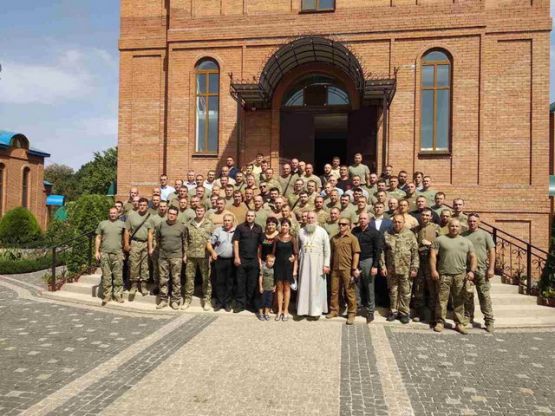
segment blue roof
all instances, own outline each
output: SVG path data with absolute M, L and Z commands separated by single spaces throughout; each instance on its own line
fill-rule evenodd
M 28 141 L 27 137 L 21 133 L 17 133 L 3 130 L 0 130 L 0 148 L 8 148 L 12 146 L 12 141 L 15 136 L 22 136 Z M 29 147 L 28 152 L 31 155 L 45 158 L 46 157 L 50 157 L 50 154 L 35 148 Z
M 46 199 L 46 205 L 49 206 L 63 206 L 65 197 L 62 195 L 48 195 Z

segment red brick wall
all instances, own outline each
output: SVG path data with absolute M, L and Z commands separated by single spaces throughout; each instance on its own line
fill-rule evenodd
M 123 195 L 132 183 L 147 193 L 165 169 L 172 180 L 184 176 L 189 168 L 203 173 L 221 163 L 221 156 L 237 152 L 237 107 L 229 92 L 231 72 L 235 80 L 257 80 L 268 58 L 280 45 L 305 34 L 329 36 L 342 41 L 357 55 L 366 71 L 391 77 L 395 68 L 399 68 L 397 91 L 390 109 L 387 160 L 378 159 L 378 167 L 388 161 L 396 169 L 421 170 L 431 175 L 436 189 L 446 190 L 449 199 L 458 196 L 465 198 L 469 209 L 480 211 L 490 221 L 543 247 L 547 246 L 550 205 L 547 193 L 549 166 L 548 114 L 549 86 L 549 32 L 551 28 L 548 0 L 349 0 L 337 0 L 335 13 L 300 14 L 300 0 L 171 0 L 167 11 L 163 0 L 122 0 L 119 158 L 117 187 Z M 450 156 L 427 158 L 419 155 L 420 127 L 420 58 L 431 47 L 443 47 L 453 56 L 452 121 L 452 152 Z M 195 155 L 194 68 L 199 59 L 208 55 L 220 64 L 220 143 L 218 156 Z M 257 110 L 243 115 L 241 161 L 252 160 L 258 151 L 271 155 L 274 162 L 279 155 L 279 112 Z M 380 158 L 382 127 L 379 123 L 378 130 Z
M 47 224 L 46 195 L 44 189 L 44 162 L 42 158 L 33 157 L 28 155 L 26 150 L 21 148 L 13 148 L 0 151 L 0 162 L 3 166 L 3 182 L 2 187 L 3 191 L 0 197 L 2 200 L 2 208 L 0 212 L 0 217 L 10 210 L 22 206 L 22 195 L 23 171 L 26 167 L 30 169 L 30 173 L 28 195 L 28 208 L 35 216 L 41 228 L 45 229 Z

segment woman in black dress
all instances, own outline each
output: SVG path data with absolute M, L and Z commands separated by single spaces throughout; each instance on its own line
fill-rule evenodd
M 266 221 L 266 225 L 264 233 L 260 236 L 258 253 L 259 263 L 261 268 L 266 259 L 266 256 L 273 253 L 274 241 L 278 234 L 277 230 L 278 222 L 277 218 L 273 217 L 269 217 Z
M 280 320 L 287 321 L 289 317 L 288 312 L 291 292 L 290 289 L 290 284 L 294 282 L 297 275 L 297 257 L 298 251 L 297 240 L 291 235 L 291 224 L 290 219 L 282 218 L 280 222 L 280 232 L 274 241 L 273 255 L 275 255 L 274 276 L 276 284 L 278 311 L 275 320 Z

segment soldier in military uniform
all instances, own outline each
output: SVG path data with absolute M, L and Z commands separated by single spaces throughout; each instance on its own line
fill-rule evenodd
M 418 275 L 413 286 L 413 292 L 415 313 L 412 319 L 417 322 L 424 318 L 424 308 L 427 304 L 431 312 L 431 319 L 430 323 L 433 327 L 436 321 L 435 316 L 436 305 L 438 296 L 438 288 L 437 281 L 433 280 L 431 276 L 429 262 L 429 252 L 432 245 L 435 240 L 439 235 L 439 226 L 432 221 L 432 212 L 430 208 L 424 208 L 420 214 L 420 224 L 416 231 L 418 246 L 420 265 Z M 427 302 L 425 296 L 427 291 L 429 295 Z
M 129 212 L 125 225 L 127 230 L 125 245 L 125 249 L 129 254 L 129 260 L 130 278 L 131 286 L 129 294 L 129 301 L 133 301 L 138 289 L 143 296 L 148 295 L 147 283 L 149 276 L 148 247 L 147 248 L 148 232 L 148 226 L 147 222 L 151 216 L 148 212 L 148 200 L 140 197 L 138 210 Z
M 387 192 L 388 192 L 389 197 L 393 197 L 398 199 L 399 200 L 404 199 L 406 196 L 406 192 L 398 188 L 399 182 L 398 178 L 395 176 L 391 176 L 389 180 L 389 188 Z
M 315 198 L 314 203 L 314 207 L 313 212 L 316 214 L 317 218 L 318 225 L 323 226 L 323 225 L 329 218 L 329 214 L 324 208 L 324 200 L 322 196 L 319 196 Z M 302 212 L 308 212 L 308 210 L 305 210 L 301 211 L 301 218 L 302 216 Z
M 123 275 L 122 277 L 123 261 L 122 242 L 124 238 L 125 230 L 125 224 L 118 219 L 118 212 L 117 208 L 113 207 L 109 209 L 109 219 L 100 222 L 96 230 L 95 249 L 95 256 L 97 261 L 100 261 L 102 272 L 102 279 L 103 297 L 102 306 L 106 305 L 113 297 L 119 303 L 123 303 L 122 293 L 123 291 Z
M 179 199 L 178 221 L 184 224 L 188 223 L 188 222 L 194 218 L 196 214 L 194 210 L 188 207 L 188 199 L 187 197 L 183 197 Z
M 340 217 L 340 212 L 339 208 L 333 207 L 329 212 L 330 215 L 328 220 L 324 223 L 323 227 L 330 237 L 330 238 L 337 234 L 339 231 L 339 226 L 338 222 Z
M 477 263 L 477 267 L 475 277 L 473 281 L 474 285 L 469 285 L 469 287 L 475 286 L 477 291 L 480 304 L 480 308 L 485 320 L 486 331 L 494 333 L 494 320 L 491 300 L 490 295 L 490 279 L 494 277 L 495 253 L 495 244 L 491 234 L 479 228 L 480 220 L 478 214 L 473 213 L 468 216 L 468 230 L 462 233 L 463 237 L 469 239 L 473 244 L 476 253 Z M 472 321 L 474 316 L 474 297 L 473 290 L 467 290 L 465 305 L 465 322 Z
M 440 236 L 433 242 L 430 254 L 430 264 L 432 279 L 439 281 L 439 300 L 436 309 L 437 322 L 433 330 L 439 332 L 443 331 L 447 312 L 447 304 L 451 296 L 454 311 L 455 329 L 463 335 L 468 332 L 464 327 L 465 282 L 474 280 L 477 267 L 477 261 L 473 244 L 470 240 L 460 235 L 460 221 L 453 218 L 449 222 L 449 234 Z
M 256 195 L 254 198 L 254 204 L 255 208 L 253 211 L 255 214 L 255 223 L 263 229 L 265 228 L 267 217 L 268 219 L 269 213 L 264 207 L 264 201 L 261 195 Z M 242 219 L 237 219 L 238 223 Z
M 158 262 L 159 272 L 160 302 L 156 308 L 161 309 L 168 306 L 168 297 L 169 289 L 168 284 L 171 276 L 171 301 L 170 306 L 174 309 L 178 310 L 181 299 L 181 277 L 182 265 L 186 260 L 185 249 L 186 245 L 187 229 L 185 225 L 177 221 L 178 209 L 172 206 L 168 209 L 167 218 L 163 220 L 154 227 L 150 229 L 148 241 L 149 251 L 151 255 L 154 253 L 154 234 L 156 237 L 156 245 L 159 251 L 159 257 Z
M 128 201 L 126 201 L 123 207 L 124 212 L 127 214 L 133 210 L 134 210 L 134 207 L 133 202 L 134 198 L 139 196 L 139 192 L 137 187 L 133 187 L 131 188 L 130 188 Z
M 194 290 L 195 276 L 198 268 L 202 277 L 203 309 L 207 312 L 211 307 L 211 290 L 212 292 L 209 270 L 209 263 L 207 247 L 210 240 L 213 227 L 212 223 L 205 217 L 205 209 L 202 205 L 196 208 L 196 217 L 186 225 L 188 231 L 187 236 L 186 252 L 187 256 L 186 268 L 185 291 L 185 297 L 182 309 L 187 309 L 190 305 Z
M 152 254 L 149 249 L 150 258 L 150 262 L 149 266 L 151 271 L 153 281 L 153 285 L 151 289 L 151 293 L 156 296 L 159 292 L 159 252 L 155 233 L 154 231 L 153 242 L 153 250 Z M 168 209 L 168 201 L 160 201 L 159 206 L 158 212 L 152 216 L 152 213 L 147 223 L 147 228 L 149 233 L 155 229 L 162 221 L 166 220 Z
M 404 324 L 409 323 L 410 304 L 412 280 L 416 278 L 419 266 L 418 244 L 414 233 L 405 227 L 405 217 L 399 213 L 393 216 L 393 227 L 384 234 L 385 241 L 381 264 L 382 274 L 387 278 L 387 282 L 390 299 L 390 306 L 391 312 L 386 321 L 393 321 L 398 318 Z

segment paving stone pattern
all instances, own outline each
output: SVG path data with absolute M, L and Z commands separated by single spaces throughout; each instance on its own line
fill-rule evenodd
M 555 413 L 555 350 L 555 333 L 550 331 L 532 333 L 528 332 L 497 333 L 492 335 L 478 334 L 462 336 L 456 334 L 404 333 L 388 329 L 387 333 L 414 410 L 416 415 L 539 415 Z
M 342 335 L 341 358 L 340 416 L 389 415 L 383 395 L 375 358 L 370 340 L 370 335 L 367 324 L 357 324 L 353 326 L 343 326 Z
M 162 326 L 168 320 L 157 320 L 119 316 L 101 312 L 89 312 L 69 306 L 19 299 L 14 291 L 0 285 L 0 362 L 2 362 L 0 384 L 0 414 L 4 416 L 15 415 L 106 360 Z
M 172 356 L 176 351 L 189 341 L 217 318 L 213 315 L 197 315 L 169 335 L 163 338 L 144 351 L 140 355 L 123 364 L 80 394 L 75 396 L 63 405 L 49 413 L 50 416 L 74 416 L 97 415 L 126 392 L 132 388 L 161 363 Z

